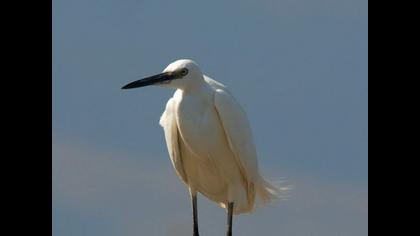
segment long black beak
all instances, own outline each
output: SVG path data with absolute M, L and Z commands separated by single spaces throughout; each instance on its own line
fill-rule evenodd
M 170 72 L 166 72 L 144 78 L 143 79 L 132 82 L 122 87 L 122 89 L 130 89 L 135 88 L 142 87 L 155 84 L 158 83 L 160 83 L 171 80 L 175 78 L 175 74 Z

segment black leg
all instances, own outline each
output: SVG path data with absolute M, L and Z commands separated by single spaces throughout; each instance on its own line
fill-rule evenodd
M 199 236 L 198 226 L 197 213 L 197 197 L 196 195 L 192 195 L 191 197 L 192 199 L 193 215 L 193 236 Z
M 228 208 L 227 225 L 227 234 L 225 235 L 229 236 L 232 236 L 232 226 L 233 210 L 234 204 L 233 202 L 229 202 L 228 204 Z

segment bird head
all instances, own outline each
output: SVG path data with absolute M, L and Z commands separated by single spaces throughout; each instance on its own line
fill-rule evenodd
M 171 63 L 164 69 L 162 73 L 151 76 L 132 82 L 122 87 L 122 89 L 128 89 L 142 87 L 150 85 L 157 85 L 163 87 L 175 88 L 180 89 L 184 89 L 195 85 L 199 83 L 203 80 L 203 75 L 198 65 L 194 61 L 187 59 L 181 59 Z

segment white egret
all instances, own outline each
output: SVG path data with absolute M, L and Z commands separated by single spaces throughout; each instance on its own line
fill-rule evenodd
M 262 177 L 258 170 L 257 157 L 250 127 L 246 114 L 225 86 L 203 74 L 197 64 L 191 60 L 184 59 L 175 61 L 167 66 L 162 73 L 127 84 L 122 89 L 128 89 L 152 85 L 176 89 L 174 95 L 169 100 L 159 122 L 163 128 L 170 158 L 177 174 L 188 188 L 192 200 L 193 216 L 193 235 L 198 236 L 197 205 L 197 193 L 200 193 L 227 210 L 227 235 L 232 235 L 232 214 L 239 214 L 249 212 L 254 208 L 256 201 L 268 202 L 275 198 L 279 189 Z

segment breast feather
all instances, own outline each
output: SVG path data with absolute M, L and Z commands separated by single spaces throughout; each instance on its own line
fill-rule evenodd
M 175 114 L 176 116 L 175 110 L 176 102 L 174 98 L 171 98 L 167 103 L 166 108 L 160 119 L 159 123 L 164 130 L 167 147 L 171 161 L 175 170 L 177 174 L 185 184 L 188 184 L 188 180 L 185 173 L 183 164 L 181 151 L 180 146 L 180 142 L 179 131 L 178 129 Z

